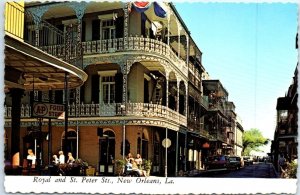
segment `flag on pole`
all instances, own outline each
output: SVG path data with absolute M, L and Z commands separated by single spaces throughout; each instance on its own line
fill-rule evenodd
M 151 4 L 150 2 L 146 2 L 142 1 L 141 2 L 135 1 L 137 2 L 133 2 L 132 4 L 137 12 L 141 13 L 144 12 L 149 9 L 149 8 Z
M 156 15 L 157 16 L 163 18 L 165 18 L 167 13 L 166 12 L 157 2 L 153 2 L 154 6 L 154 11 Z

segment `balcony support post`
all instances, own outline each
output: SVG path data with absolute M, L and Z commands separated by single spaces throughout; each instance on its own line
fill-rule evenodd
M 16 89 L 11 89 L 12 105 L 11 118 L 12 116 L 11 123 L 11 141 L 10 139 L 11 145 L 11 150 L 10 154 L 12 158 L 11 159 L 12 165 L 15 166 L 19 166 L 20 164 L 20 126 L 21 106 L 21 99 L 25 90 L 21 89 L 15 88 Z M 26 156 L 26 154 L 23 155 Z
M 178 140 L 179 142 L 178 138 L 179 140 L 178 135 L 179 137 L 178 133 L 179 134 L 177 130 L 176 135 L 176 154 L 175 169 L 175 176 L 178 176 Z
M 188 83 L 186 82 L 184 82 L 185 86 L 185 90 L 186 88 L 185 93 L 185 101 L 184 114 L 187 118 L 188 117 L 187 113 L 188 115 L 187 109 L 188 111 Z
M 187 168 L 186 167 L 188 157 L 187 154 L 188 156 L 187 151 L 187 133 L 185 130 L 185 138 L 184 153 L 184 157 L 185 155 L 184 162 L 184 170 L 185 172 Z
M 39 47 L 40 43 L 39 45 L 39 27 L 36 23 L 35 28 L 35 43 L 34 43 L 36 47 Z
M 170 72 L 166 71 L 166 107 L 169 108 L 169 96 L 168 98 L 169 94 L 169 73 Z
M 170 46 L 170 20 L 171 14 L 171 10 L 169 7 L 168 16 L 167 14 L 167 18 L 168 24 L 167 22 L 168 34 L 167 41 L 167 45 Z
M 177 78 L 177 94 L 176 107 L 177 112 L 179 113 L 179 100 L 180 100 L 179 96 L 179 92 L 180 88 L 179 90 L 180 86 L 180 82 Z
M 181 30 L 182 28 L 179 21 L 177 19 L 177 23 L 178 35 L 178 58 L 180 58 L 180 42 Z
M 127 88 L 128 88 L 127 84 L 128 72 L 129 72 L 128 67 L 130 67 L 129 63 L 132 63 L 128 61 L 125 62 L 120 62 L 121 69 L 123 76 L 123 85 L 122 102 L 121 109 L 122 115 L 124 119 L 123 120 L 122 128 L 123 130 L 122 140 L 123 144 L 122 146 L 123 150 L 122 155 L 123 159 L 125 159 L 125 151 L 126 133 L 126 122 L 124 117 L 125 117 L 127 109 L 127 105 L 126 107 L 127 101 Z
M 128 48 L 128 30 L 129 20 L 129 16 L 128 9 L 129 3 L 125 3 L 125 5 L 123 9 L 124 13 L 124 30 L 123 35 L 124 41 L 123 45 L 124 43 L 124 50 L 127 50 Z
M 167 167 L 168 159 L 168 153 L 167 155 L 168 149 L 167 145 L 168 133 L 168 128 L 166 128 L 166 139 L 165 137 L 166 142 L 164 143 L 166 143 L 165 150 L 165 177 L 167 177 L 168 173 L 168 167 L 167 169 L 168 165 Z
M 65 79 L 64 94 L 65 95 L 64 98 L 64 105 L 65 119 L 64 124 L 65 122 L 64 131 L 65 135 L 64 137 L 63 150 L 65 155 L 67 155 L 68 149 L 67 142 L 68 144 L 68 133 L 67 135 L 68 129 L 68 110 L 69 94 L 68 85 L 69 75 L 66 71 L 65 75 Z
M 189 53 L 190 55 L 189 51 L 190 47 L 189 41 L 189 37 L 187 33 L 186 34 L 186 49 L 187 47 L 186 52 L 186 65 L 188 68 L 189 70 Z

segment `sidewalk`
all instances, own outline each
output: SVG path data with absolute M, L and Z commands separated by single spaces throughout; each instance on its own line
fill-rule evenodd
M 270 171 L 270 177 L 272 174 L 273 178 L 280 178 L 280 173 L 276 171 L 275 167 L 274 167 L 273 163 L 270 163 L 271 168 L 270 169 L 271 173 Z

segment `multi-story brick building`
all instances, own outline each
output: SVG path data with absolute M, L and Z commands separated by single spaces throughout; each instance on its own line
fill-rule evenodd
M 38 41 L 34 42 L 29 42 L 24 35 L 24 20 L 29 17 L 33 17 L 33 15 L 24 10 L 24 3 L 8 2 L 7 1 L 5 9 L 5 68 L 5 104 L 6 108 L 5 116 L 9 116 L 9 120 L 5 120 L 5 136 L 4 140 L 5 156 L 5 160 L 10 162 L 8 166 L 16 167 L 22 164 L 24 157 L 26 160 L 27 151 L 26 144 L 24 143 L 26 131 L 24 129 L 24 115 L 28 114 L 29 109 L 26 110 L 23 105 L 29 103 L 27 98 L 22 96 L 28 94 L 33 89 L 49 93 L 49 89 L 64 89 L 65 84 L 68 83 L 69 88 L 75 88 L 81 86 L 87 78 L 87 74 L 82 70 L 75 66 L 45 53 L 38 48 Z M 40 21 L 40 25 L 49 33 L 58 37 L 62 35 L 48 23 L 44 21 Z M 22 118 L 22 123 L 20 120 L 20 115 Z M 66 77 L 68 77 L 68 81 L 66 82 Z
M 26 92 L 22 99 L 24 113 L 21 113 L 21 144 L 22 148 L 32 147 L 37 141 L 41 162 L 45 164 L 50 161 L 50 154 L 56 153 L 62 149 L 66 152 L 72 152 L 76 158 L 82 158 L 97 169 L 98 173 L 107 175 L 114 174 L 114 164 L 115 160 L 124 158 L 129 152 L 135 156 L 139 153 L 143 158 L 152 160 L 152 174 L 163 175 L 167 165 L 167 174 L 175 175 L 180 170 L 186 171 L 201 168 L 205 157 L 209 155 L 220 153 L 234 153 L 234 133 L 233 128 L 235 115 L 233 102 L 228 102 L 228 93 L 223 87 L 219 80 L 201 80 L 209 77 L 202 64 L 202 53 L 193 40 L 189 31 L 174 7 L 171 3 L 165 3 L 89 2 L 61 2 L 38 3 L 32 2 L 26 4 L 26 11 L 36 14 L 34 18 L 25 18 L 25 37 L 30 43 L 37 40 L 44 40 L 38 46 L 41 50 L 68 62 L 85 71 L 88 75 L 86 82 L 80 88 L 64 90 L 52 90 L 51 98 L 54 103 L 66 103 L 68 110 L 64 116 L 65 120 L 55 119 L 50 120 L 31 118 L 29 103 L 34 100 L 43 101 L 50 99 L 48 93 L 32 88 L 36 93 Z M 62 40 L 44 31 L 44 26 L 39 24 L 43 19 L 61 31 L 66 36 Z M 11 131 L 10 116 L 7 112 L 5 127 L 6 131 Z M 45 136 L 38 139 L 33 134 L 35 128 L 43 132 Z M 167 138 L 171 141 L 167 151 L 161 142 Z M 11 105 L 7 95 L 7 110 Z
M 297 149 L 298 143 L 297 139 L 298 133 L 298 124 L 297 126 L 298 118 L 298 108 L 297 103 L 298 95 L 297 88 L 298 76 L 298 72 L 297 67 L 294 74 L 292 85 L 291 84 L 285 97 L 279 97 L 277 100 L 276 111 L 277 109 L 277 120 L 276 127 L 274 135 L 274 139 L 272 142 L 271 149 L 272 155 L 274 159 L 275 167 L 278 168 L 277 163 L 280 155 L 283 155 L 289 162 L 293 159 L 297 159 Z

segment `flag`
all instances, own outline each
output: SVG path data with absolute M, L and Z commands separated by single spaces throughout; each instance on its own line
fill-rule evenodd
M 140 12 L 144 12 L 149 9 L 149 8 L 151 4 L 150 2 L 146 2 L 142 1 L 141 2 L 135 1 L 137 2 L 133 2 L 132 4 L 137 12 L 142 13 Z
M 156 2 L 152 3 L 154 4 L 154 9 L 155 15 L 159 17 L 164 18 L 166 17 L 166 11 Z

